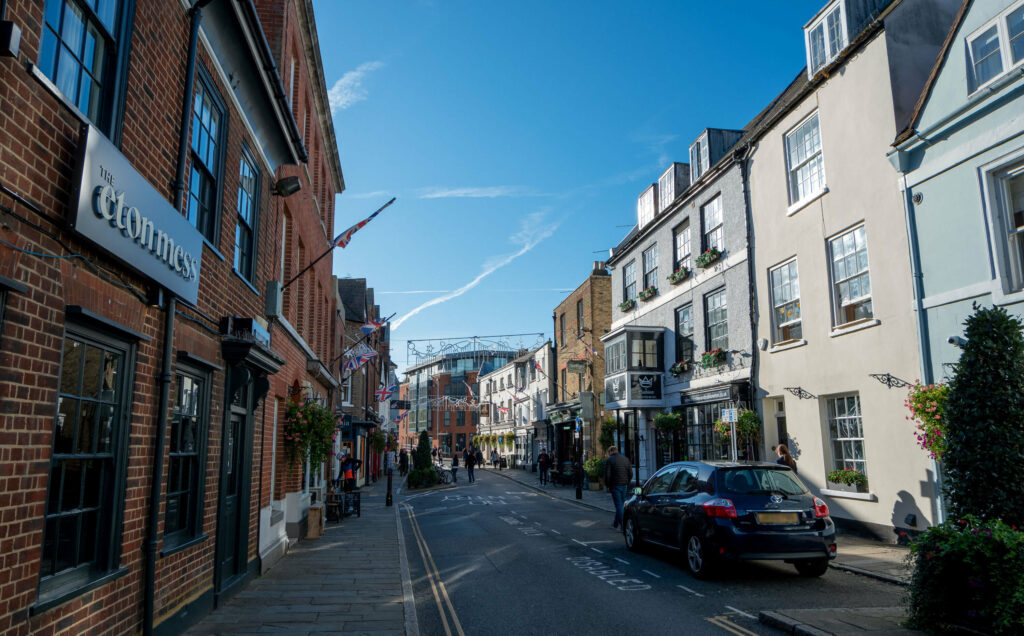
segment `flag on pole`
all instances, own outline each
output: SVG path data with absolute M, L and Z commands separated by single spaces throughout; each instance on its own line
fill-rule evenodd
M 366 335 L 370 335 L 380 328 L 384 322 L 383 320 L 369 320 L 368 322 L 360 327 L 360 331 Z
M 334 241 L 334 245 L 338 247 L 345 248 L 351 240 L 353 234 L 368 223 L 382 211 L 396 200 L 394 198 L 365 219 L 352 226 L 340 234 Z
M 475 398 L 475 394 L 473 392 L 472 388 L 468 383 L 467 381 L 463 381 L 467 389 L 468 393 L 471 398 Z
M 585 341 L 577 334 L 577 337 L 587 350 L 591 354 L 596 356 L 597 354 L 596 350 L 589 344 Z
M 546 377 L 546 373 L 544 372 L 543 368 L 537 360 L 533 361 L 534 366 L 540 373 Z
M 392 418 L 392 422 L 396 424 L 399 424 L 405 418 L 408 413 L 409 412 L 405 412 L 403 413 L 396 413 Z
M 503 414 L 508 412 L 508 408 L 503 406 L 499 406 L 501 407 L 498 407 L 498 411 Z
M 344 371 L 353 371 L 359 368 L 378 354 L 375 352 L 368 352 L 370 353 L 356 355 L 347 362 L 344 367 Z
M 375 390 L 374 394 L 378 401 L 382 401 L 387 399 L 393 394 L 397 387 L 397 385 L 392 385 L 387 387 L 383 387 Z

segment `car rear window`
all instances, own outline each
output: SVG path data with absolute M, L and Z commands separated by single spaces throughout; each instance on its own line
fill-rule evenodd
M 780 493 L 788 495 L 796 495 L 803 494 L 807 491 L 800 482 L 795 479 L 790 471 L 768 468 L 744 468 L 721 471 L 720 479 L 724 492 L 735 494 L 763 494 Z

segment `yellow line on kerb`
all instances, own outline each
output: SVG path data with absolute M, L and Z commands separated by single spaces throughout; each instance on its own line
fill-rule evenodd
M 446 636 L 453 636 L 445 611 L 446 606 L 458 636 L 465 636 L 465 635 L 436 565 L 431 554 L 411 506 L 403 504 L 406 508 L 417 544 L 419 548 L 425 569 L 442 622 Z M 442 595 L 445 604 L 442 604 Z
M 757 633 L 747 629 L 730 621 L 728 616 L 718 616 L 710 618 L 706 618 L 707 621 L 723 629 L 739 636 L 758 636 Z

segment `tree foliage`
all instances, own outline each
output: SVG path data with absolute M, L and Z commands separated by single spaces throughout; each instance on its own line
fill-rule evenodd
M 417 447 L 413 454 L 413 466 L 415 470 L 421 471 L 432 466 L 431 455 L 431 448 L 429 436 L 426 431 L 420 431 Z
M 947 448 L 944 454 L 951 514 L 956 517 L 974 516 L 982 520 L 999 519 L 1019 527 L 1024 526 L 1024 337 L 1021 332 L 1022 322 L 1001 308 L 979 308 L 975 305 L 975 312 L 964 322 L 967 341 L 950 386 L 946 411 L 948 422 Z

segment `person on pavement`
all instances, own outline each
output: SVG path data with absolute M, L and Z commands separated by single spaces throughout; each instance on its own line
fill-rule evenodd
M 491 459 L 492 465 L 494 468 L 498 468 L 499 458 L 498 454 L 496 450 L 492 450 L 491 455 Z
M 476 462 L 475 462 L 477 466 L 484 466 L 484 458 L 482 452 L 479 448 L 476 448 L 475 453 L 475 458 Z
M 458 454 L 453 452 L 451 460 L 451 467 L 453 482 L 457 482 L 457 475 L 459 464 Z
M 628 459 L 619 453 L 615 446 L 610 446 L 607 450 L 608 456 L 605 466 L 605 482 L 611 495 L 615 509 L 615 515 L 612 527 L 616 529 L 620 528 L 623 518 L 623 509 L 627 486 L 629 485 L 632 466 Z
M 544 449 L 541 450 L 537 458 L 537 460 L 539 471 L 539 479 L 541 485 L 546 485 L 548 481 L 548 472 L 550 465 L 550 458 Z
M 467 470 L 468 480 L 471 483 L 475 481 L 474 470 L 476 462 L 476 458 L 474 453 L 467 450 L 464 461 Z
M 409 465 L 409 459 L 408 455 L 404 449 L 401 449 L 399 457 L 399 463 L 400 475 L 404 477 L 407 474 Z
M 778 464 L 790 467 L 794 472 L 798 472 L 797 465 L 788 448 L 785 444 L 779 444 L 776 448 L 778 458 L 776 462 Z

